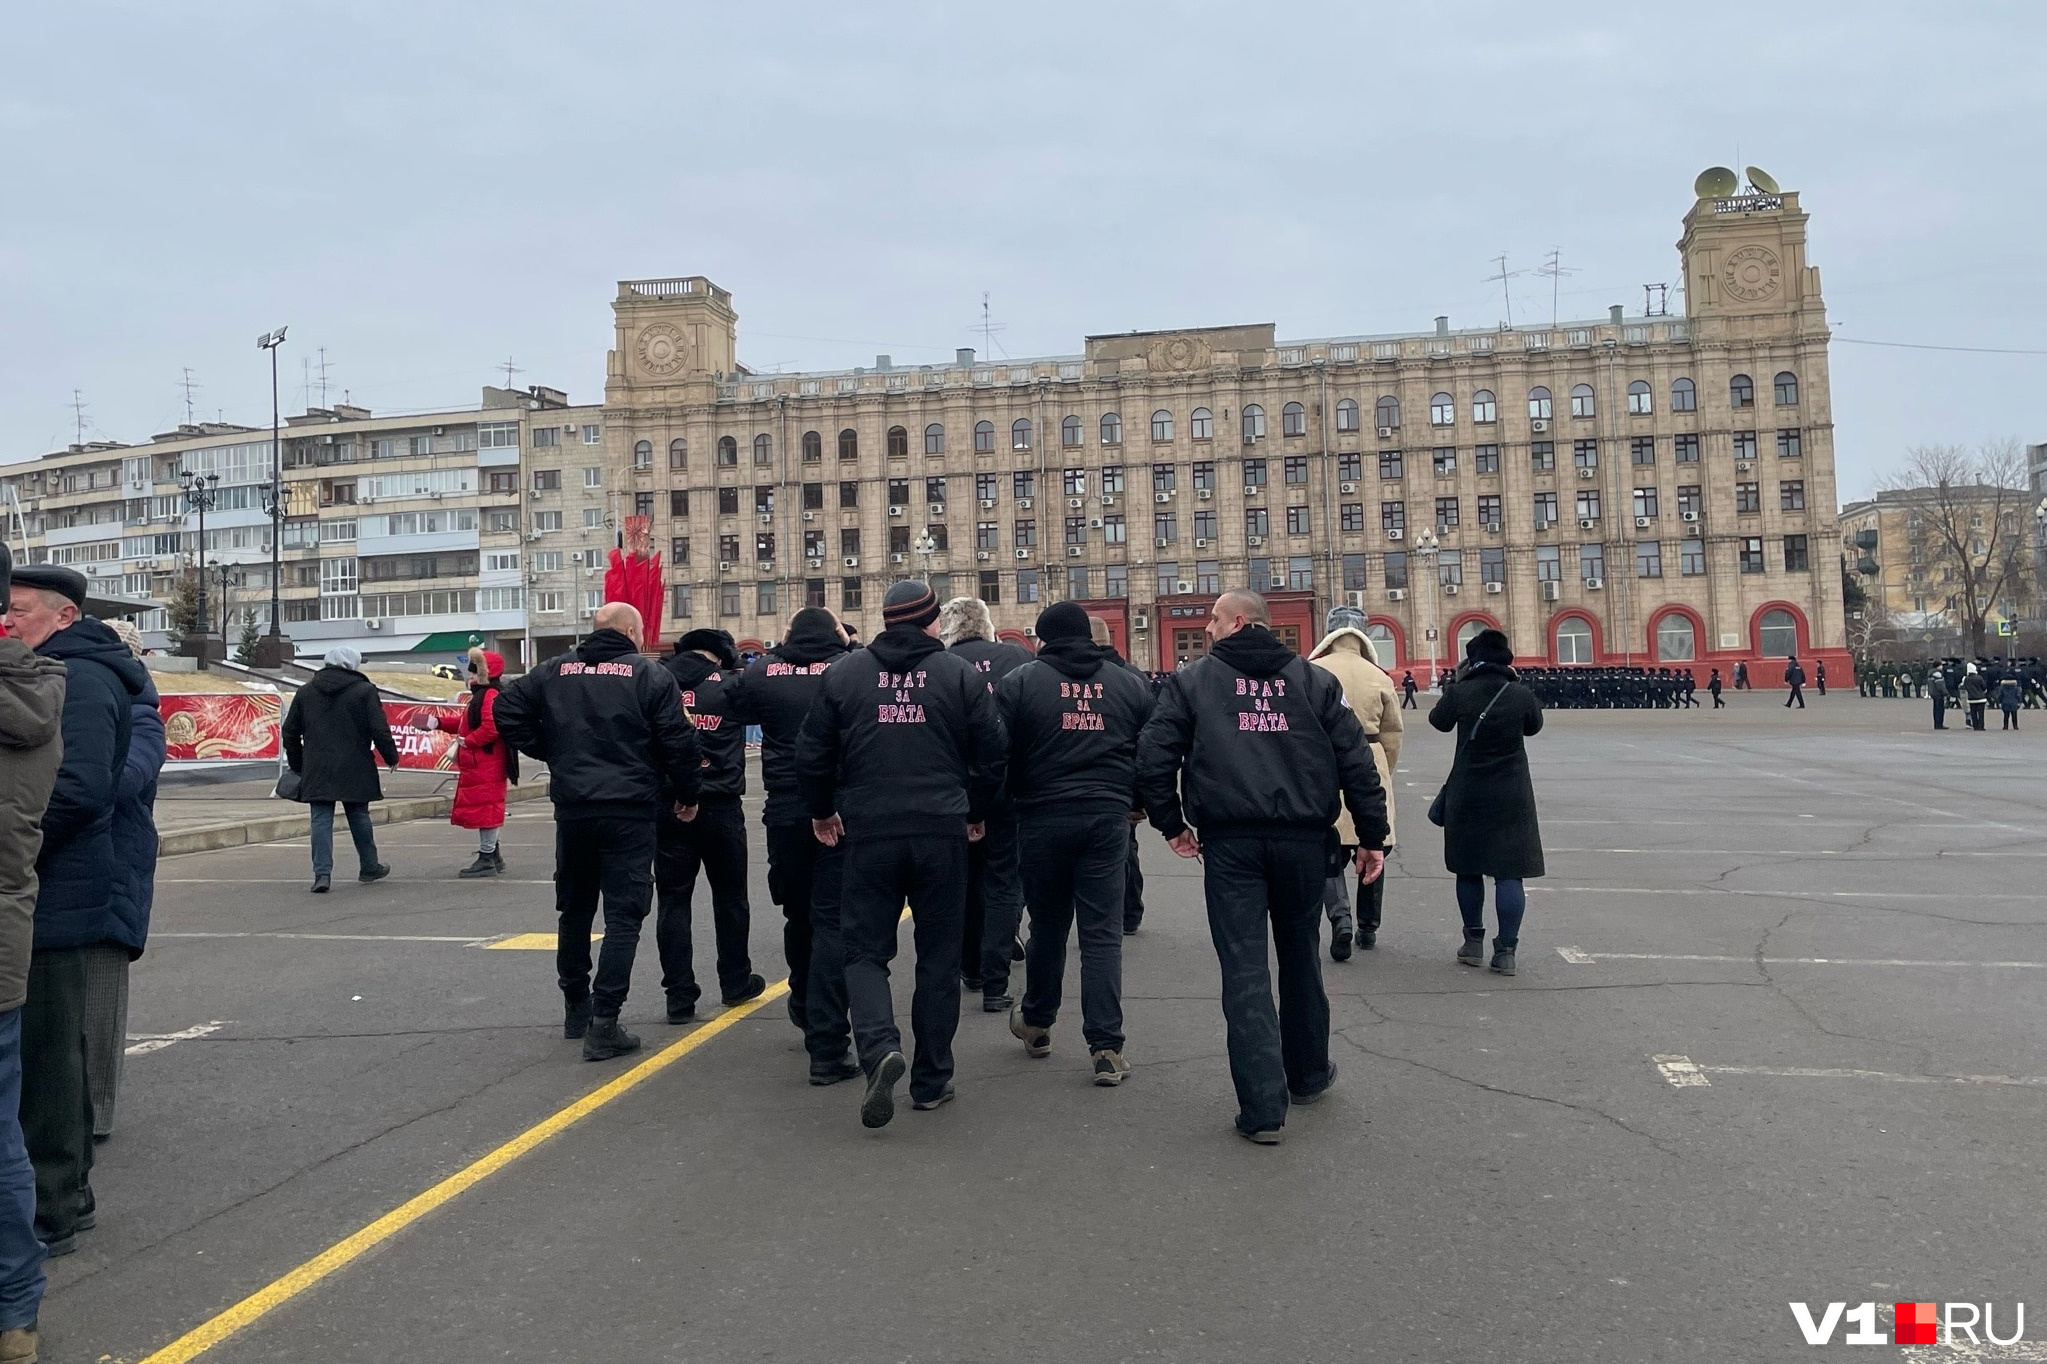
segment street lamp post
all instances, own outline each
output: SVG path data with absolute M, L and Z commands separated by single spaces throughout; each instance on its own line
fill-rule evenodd
M 1438 674 L 1435 663 L 1437 625 L 1436 621 L 1440 591 L 1435 574 L 1436 561 L 1440 546 L 1435 532 L 1424 528 L 1416 535 L 1412 551 L 1429 583 L 1429 605 L 1424 637 L 1426 652 L 1427 685 L 1433 690 L 1436 686 Z
M 194 635 L 196 654 L 203 666 L 207 653 L 205 532 L 205 515 L 217 502 L 219 477 L 217 473 L 198 475 L 189 469 L 179 474 L 180 483 L 188 508 L 197 513 L 198 523 L 196 558 L 197 582 L 197 612 Z
M 284 662 L 280 620 L 281 527 L 285 501 L 284 483 L 282 478 L 278 373 L 278 351 L 286 336 L 286 328 L 281 327 L 258 338 L 257 345 L 270 353 L 273 395 L 272 469 L 269 482 L 260 488 L 264 507 L 271 520 L 271 593 L 269 631 L 253 659 L 259 666 L 278 667 Z
M 223 658 L 227 655 L 230 646 L 228 633 L 232 618 L 230 587 L 241 587 L 245 580 L 243 575 L 234 565 L 224 562 L 217 565 L 220 585 L 220 632 Z

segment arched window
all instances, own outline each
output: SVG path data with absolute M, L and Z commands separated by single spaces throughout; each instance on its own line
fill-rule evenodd
M 1392 628 L 1384 622 L 1372 621 L 1365 625 L 1362 632 L 1374 642 L 1378 655 L 1380 667 L 1387 668 L 1398 666 L 1396 642 Z
M 1020 418 L 1012 423 L 1012 449 L 1021 451 L 1031 449 L 1032 435 L 1031 421 Z
M 821 434 L 817 431 L 811 430 L 803 433 L 801 437 L 801 457 L 804 462 L 820 462 L 822 457 Z
M 1473 638 L 1486 629 L 1491 628 L 1487 622 L 1481 619 L 1473 619 L 1465 622 L 1457 632 L 1455 646 L 1456 652 L 1455 657 L 1450 661 L 1454 664 L 1465 657 L 1465 651 Z
M 633 464 L 635 468 L 651 468 L 653 448 L 651 442 L 646 440 L 637 441 L 633 449 Z
M 1689 617 L 1677 612 L 1672 612 L 1659 619 L 1656 631 L 1656 649 L 1659 663 L 1688 662 L 1696 659 L 1696 639 L 1694 627 Z
M 1246 444 L 1252 443 L 1266 435 L 1265 415 L 1261 405 L 1251 404 L 1244 407 L 1241 413 L 1241 421 L 1243 440 Z
M 974 429 L 974 448 L 976 453 L 988 453 L 994 451 L 994 425 L 988 421 L 982 421 L 977 423 Z
M 1491 390 L 1481 389 L 1474 394 L 1472 404 L 1472 421 L 1478 424 L 1491 424 L 1497 422 L 1497 402 L 1495 394 Z
M 1171 412 L 1165 409 L 1158 409 L 1151 416 L 1151 435 L 1154 442 L 1164 442 L 1173 440 L 1173 420 Z
M 1797 376 L 1793 372 L 1786 371 L 1777 373 L 1774 380 L 1774 395 L 1776 404 L 1782 406 L 1796 406 L 1799 400 Z
M 1649 384 L 1642 380 L 1630 381 L 1627 392 L 1627 412 L 1636 415 L 1644 415 L 1653 413 L 1653 395 Z
M 1538 386 L 1530 390 L 1528 397 L 1528 415 L 1533 420 L 1549 420 L 1552 416 L 1552 396 L 1548 387 Z
M 681 438 L 675 438 L 669 443 L 668 451 L 669 469 L 674 470 L 684 470 L 687 466 L 687 441 Z
M 737 466 L 737 445 L 735 437 L 727 435 L 720 437 L 717 447 L 717 463 L 722 466 Z
M 1208 440 L 1213 438 L 1213 417 L 1209 408 L 1197 407 L 1190 415 L 1190 435 L 1195 440 Z
M 1454 424 L 1454 398 L 1447 392 L 1438 392 L 1430 399 L 1430 420 L 1432 425 L 1447 426 Z
M 942 424 L 934 423 L 926 426 L 924 433 L 924 450 L 927 455 L 943 454 L 944 450 L 944 429 Z
M 770 464 L 772 460 L 772 441 L 769 435 L 762 433 L 755 437 L 753 443 L 753 460 L 755 464 L 764 466 Z
M 1389 431 L 1398 429 L 1400 425 L 1400 407 L 1397 398 L 1388 394 L 1378 399 L 1376 405 L 1376 425 Z
M 843 461 L 855 460 L 858 456 L 858 434 L 853 428 L 844 428 L 838 435 L 838 458 Z
M 1797 652 L 1797 627 L 1795 618 L 1789 610 L 1774 608 L 1763 613 L 1757 623 L 1757 646 L 1759 653 L 1766 657 L 1789 657 Z
M 1565 617 L 1555 628 L 1555 659 L 1559 665 L 1575 665 L 1590 664 L 1594 661 L 1592 629 L 1582 617 Z
M 1356 432 L 1359 426 L 1359 405 L 1354 399 L 1343 398 L 1336 405 L 1336 429 L 1340 432 Z
M 1595 415 L 1595 407 L 1594 392 L 1588 384 L 1578 384 L 1572 389 L 1570 397 L 1572 417 L 1577 418 L 1588 418 Z
M 1679 377 L 1673 381 L 1671 388 L 1671 407 L 1674 412 L 1689 412 L 1696 411 L 1697 404 L 1696 389 L 1692 380 L 1687 377 Z
M 1730 381 L 1730 406 L 1737 409 L 1752 408 L 1755 403 L 1753 383 L 1749 376 L 1741 373 L 1732 377 Z
M 1282 412 L 1282 435 L 1288 437 L 1297 437 L 1306 435 L 1305 408 L 1301 403 L 1292 402 L 1285 405 Z
M 1068 415 L 1061 422 L 1061 443 L 1064 448 L 1080 448 L 1083 443 L 1083 426 L 1080 418 L 1076 415 Z
M 906 428 L 899 426 L 893 426 L 886 432 L 886 451 L 888 458 L 907 458 L 908 450 L 908 437 Z
M 1122 441 L 1122 428 L 1119 414 L 1111 412 L 1103 415 L 1099 424 L 1101 445 L 1120 445 Z

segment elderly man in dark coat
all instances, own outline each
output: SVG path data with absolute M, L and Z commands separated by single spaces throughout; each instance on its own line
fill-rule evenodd
M 1484 877 L 1494 877 L 1498 926 L 1490 969 L 1505 975 L 1515 975 L 1515 957 L 1524 905 L 1523 880 L 1545 875 L 1534 791 L 1523 740 L 1543 728 L 1542 706 L 1533 693 L 1516 679 L 1510 642 L 1500 630 L 1482 630 L 1466 647 L 1467 660 L 1428 717 L 1433 728 L 1458 733 L 1451 773 L 1430 816 L 1445 829 L 1445 865 L 1455 876 L 1465 938 L 1456 959 L 1476 967 L 1484 958 Z
M 327 893 L 331 888 L 334 804 L 341 802 L 360 863 L 359 881 L 368 884 L 385 878 L 391 869 L 379 860 L 368 803 L 381 799 L 381 784 L 371 749 L 392 769 L 400 759 L 375 685 L 360 672 L 361 655 L 351 647 L 337 646 L 324 655 L 325 666 L 296 694 L 284 722 L 282 739 L 287 765 L 301 776 L 300 799 L 309 804 L 314 893 Z

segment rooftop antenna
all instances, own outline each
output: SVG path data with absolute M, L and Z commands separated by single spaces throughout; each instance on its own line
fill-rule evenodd
M 1645 298 L 1644 315 L 1649 317 L 1668 316 L 1667 296 L 1669 287 L 1667 283 L 1644 284 Z
M 82 399 L 82 391 L 75 388 L 73 402 L 75 425 L 75 444 L 84 445 L 85 427 L 86 423 L 85 418 L 86 406 Z
M 990 294 L 984 290 L 981 305 L 982 321 L 977 329 L 983 338 L 983 353 L 993 359 L 993 352 L 997 348 L 995 337 L 1006 328 L 1005 324 L 996 324 L 992 322 L 990 308 Z M 1006 350 L 1002 353 L 1007 358 Z
M 325 347 L 318 347 L 318 361 L 316 367 L 319 374 L 320 405 L 323 409 L 327 406 L 328 382 L 328 364 L 325 358 Z
M 312 404 L 311 362 L 309 357 L 302 356 L 302 399 L 306 407 L 310 408 Z
M 1507 266 L 1507 255 L 1503 252 L 1495 259 L 1499 270 L 1496 274 L 1486 277 L 1487 282 L 1499 281 L 1502 285 L 1503 297 L 1506 311 L 1505 326 L 1512 328 L 1511 295 L 1507 281 L 1523 274 L 1523 271 L 1508 271 Z
M 195 421 L 194 404 L 193 400 L 195 385 L 193 378 L 193 370 L 189 367 L 184 367 L 182 384 L 186 411 L 186 425 L 192 425 Z
M 508 390 L 514 387 L 514 374 L 525 371 L 513 363 L 512 357 L 508 356 L 507 360 L 501 367 L 505 373 L 505 386 Z
M 1552 278 L 1552 317 L 1551 326 L 1555 327 L 1558 317 L 1558 305 L 1561 277 L 1577 273 L 1577 268 L 1562 266 L 1560 248 L 1553 248 L 1544 263 L 1533 271 L 1537 276 Z

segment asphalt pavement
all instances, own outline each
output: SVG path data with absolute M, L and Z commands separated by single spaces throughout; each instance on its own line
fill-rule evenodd
M 1929 732 L 1925 705 L 1836 695 L 1787 715 L 1769 695 L 1737 696 L 1727 712 L 1557 712 L 1531 746 L 1551 875 L 1531 887 L 1516 979 L 1456 966 L 1457 916 L 1426 806 L 1448 764 L 1449 740 L 1420 727 L 1402 754 L 1400 835 L 1378 950 L 1323 968 L 1333 1000 L 1339 1085 L 1269 1149 L 1238 1141 L 1197 867 L 1145 832 L 1149 917 L 1124 950 L 1129 1082 L 1091 1087 L 1072 984 L 1050 1059 L 1028 1060 L 999 1017 L 967 1012 L 957 1040 L 959 1102 L 864 1132 L 857 1084 L 815 1090 L 780 1000 L 700 1026 L 712 1035 L 484 1177 L 379 1220 L 622 1074 L 634 1063 L 587 1064 L 561 1036 L 551 953 L 508 936 L 551 933 L 552 825 L 544 803 L 514 808 L 502 881 L 458 881 L 474 839 L 437 821 L 378 829 L 394 878 L 362 888 L 343 840 L 334 894 L 311 898 L 302 844 L 232 848 L 163 862 L 150 953 L 137 965 L 118 1132 L 98 1153 L 99 1227 L 52 1274 L 43 1323 L 46 1361 L 566 1360 L 791 1361 L 1716 1361 L 1861 1356 L 1803 1344 L 1787 1303 L 2041 1300 L 2047 1040 L 2042 713 L 2019 735 Z M 665 1025 L 650 933 L 626 1016 L 654 1053 L 692 1033 Z M 780 979 L 780 916 L 768 900 L 755 822 L 753 952 L 758 970 Z M 699 967 L 708 976 L 710 910 L 698 890 Z M 208 1337 L 187 1334 L 283 1279 Z M 907 1026 L 908 933 L 896 974 Z M 366 1227 L 345 1255 L 299 1269 Z

